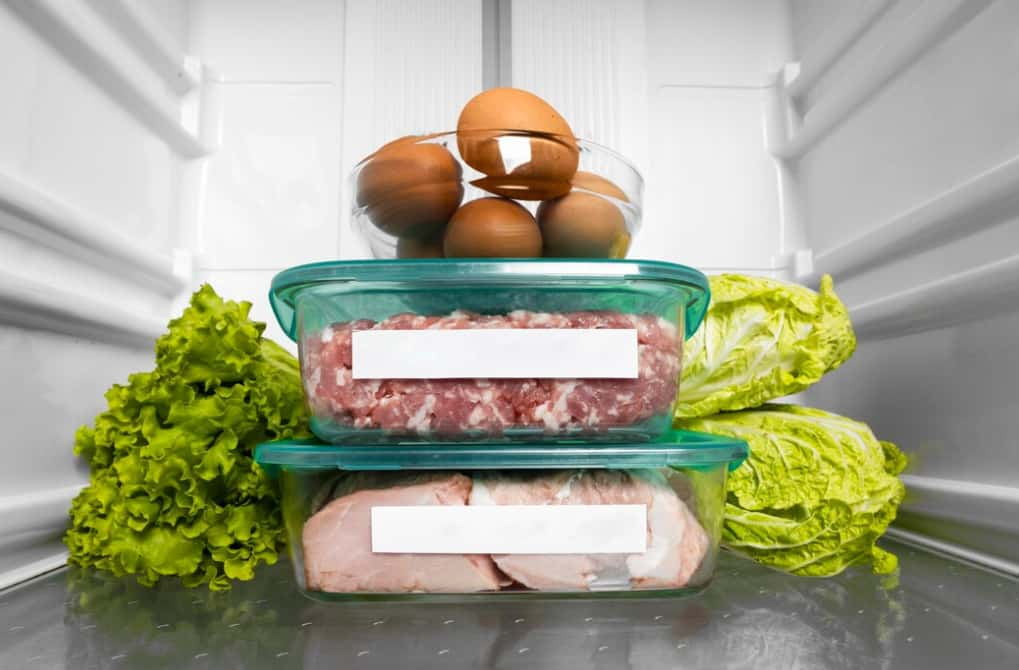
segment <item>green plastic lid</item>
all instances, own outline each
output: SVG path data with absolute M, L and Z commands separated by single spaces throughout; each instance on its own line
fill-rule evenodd
M 402 259 L 384 260 L 328 261 L 298 266 L 282 271 L 273 278 L 269 298 L 275 314 L 283 330 L 293 339 L 296 334 L 295 303 L 301 291 L 325 284 L 370 287 L 379 291 L 399 291 L 401 286 L 440 291 L 444 288 L 477 288 L 481 290 L 516 286 L 523 290 L 549 290 L 557 287 L 596 291 L 605 291 L 637 285 L 648 285 L 674 292 L 676 303 L 685 306 L 685 337 L 690 337 L 698 328 L 708 307 L 710 293 L 707 278 L 696 269 L 668 262 L 617 259 Z
M 619 469 L 679 467 L 715 467 L 725 464 L 731 469 L 738 467 L 749 454 L 746 442 L 731 438 L 687 431 L 675 430 L 653 442 L 586 445 L 580 442 L 571 443 L 398 443 L 391 446 L 349 446 L 327 445 L 315 440 L 288 440 L 259 444 L 255 451 L 255 460 L 272 477 L 280 470 L 404 470 L 598 468 Z

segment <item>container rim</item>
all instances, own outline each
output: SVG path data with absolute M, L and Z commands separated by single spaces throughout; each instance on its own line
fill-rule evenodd
M 625 469 L 676 467 L 704 468 L 725 465 L 732 471 L 750 455 L 747 442 L 727 437 L 689 431 L 674 430 L 654 442 L 613 444 L 555 443 L 404 443 L 389 446 L 331 445 L 312 439 L 275 441 L 257 445 L 254 456 L 256 462 L 271 476 L 276 476 L 280 470 L 367 470 L 371 471 L 473 469 L 557 469 L 580 468 Z
M 557 279 L 572 281 L 644 281 L 670 284 L 686 291 L 685 312 L 686 338 L 690 337 L 698 328 L 707 310 L 710 299 L 710 290 L 707 277 L 695 268 L 663 261 L 624 259 L 542 259 L 487 258 L 483 259 L 370 259 L 322 261 L 300 265 L 284 270 L 273 277 L 269 293 L 269 301 L 280 326 L 291 339 L 296 340 L 295 299 L 306 288 L 326 283 L 380 282 L 391 283 L 427 283 L 433 286 L 452 285 L 463 286 L 465 282 L 487 285 L 509 284 L 530 281 L 544 284 Z

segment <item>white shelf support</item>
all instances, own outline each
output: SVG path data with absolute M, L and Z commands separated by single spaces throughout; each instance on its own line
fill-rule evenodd
M 171 255 L 159 253 L 120 234 L 108 224 L 80 211 L 36 188 L 0 171 L 0 212 L 6 212 L 11 216 L 0 216 L 0 229 L 6 230 L 109 272 L 112 267 L 115 274 L 128 276 L 136 283 L 170 298 L 183 290 L 190 282 L 190 276 L 186 275 L 187 266 L 175 261 Z
M 886 532 L 887 536 L 898 541 L 961 561 L 1000 572 L 1015 577 L 1019 577 L 1019 562 L 1008 560 L 950 542 L 938 539 L 922 533 L 914 532 L 895 525 L 888 528 Z
M 60 530 L 67 522 L 67 512 L 72 500 L 84 488 L 85 484 L 75 484 L 63 487 L 9 496 L 0 496 L 0 538 L 27 533 L 35 533 L 54 528 Z
M 34 539 L 57 539 L 68 525 L 68 510 L 73 499 L 83 488 L 85 484 L 73 484 L 21 494 L 0 496 L 0 553 L 18 545 L 28 536 Z M 0 573 L 0 590 L 39 575 L 63 565 L 67 558 L 67 551 L 58 551 L 31 563 Z
M 0 269 L 0 322 L 18 327 L 48 331 L 73 337 L 80 337 L 100 342 L 117 344 L 151 351 L 157 338 L 165 332 L 167 322 L 152 315 L 126 310 L 116 303 L 71 293 L 67 290 L 25 279 Z
M 67 551 L 61 551 L 33 562 L 5 572 L 0 573 L 0 590 L 2 590 L 40 576 L 46 573 L 60 568 L 66 565 L 69 555 Z
M 183 157 L 194 158 L 208 154 L 209 150 L 196 136 L 183 127 L 176 116 L 165 109 L 158 98 L 132 78 L 124 64 L 105 52 L 72 12 L 75 4 L 49 0 L 5 0 L 7 5 L 73 66 L 150 131 Z
M 894 337 L 953 325 L 994 315 L 1006 309 L 1014 309 L 1019 300 L 1019 254 L 922 284 L 906 290 L 849 307 L 849 312 L 857 335 L 862 338 Z
M 835 24 L 829 34 L 823 35 L 821 46 L 808 62 L 802 64 L 795 77 L 790 79 L 788 93 L 791 99 L 799 100 L 806 96 L 840 58 L 844 56 L 859 40 L 885 13 L 892 4 L 891 0 L 880 0 L 870 4 L 865 12 L 857 21 L 849 23 L 841 22 Z
M 963 235 L 972 235 L 997 222 L 997 217 L 974 214 L 991 210 L 1014 198 L 1019 191 L 1019 156 L 1015 156 L 886 221 L 875 228 L 834 247 L 817 253 L 810 274 L 799 276 L 800 281 L 814 280 L 822 273 L 828 273 L 842 280 L 895 258 L 901 258 L 938 245 Z
M 779 245 L 784 257 L 780 262 L 783 267 L 796 273 L 802 266 L 802 251 L 808 244 L 801 191 L 794 165 L 776 159 L 775 165 L 779 198 L 781 225 Z M 764 90 L 765 141 L 769 151 L 773 151 L 773 147 L 783 145 L 788 140 L 789 134 L 797 130 L 798 118 L 789 99 L 787 82 L 798 70 L 797 64 L 787 64 L 783 70 L 774 74 L 769 85 Z
M 900 477 L 912 494 L 911 501 L 906 505 L 916 512 L 922 505 L 926 508 L 941 507 L 951 512 L 953 519 L 975 524 L 1016 529 L 1019 533 L 1019 488 L 971 481 L 939 478 L 922 475 L 904 474 Z
M 91 9 L 106 22 L 170 88 L 179 95 L 184 95 L 199 84 L 198 64 L 192 59 L 174 49 L 165 33 L 134 5 L 121 0 L 86 0 Z
M 838 84 L 829 95 L 816 103 L 805 116 L 802 128 L 787 141 L 773 149 L 775 156 L 785 160 L 796 160 L 805 154 L 881 90 L 892 80 L 930 49 L 986 8 L 992 0 L 946 0 L 929 4 L 932 9 L 910 21 L 902 34 L 888 40 L 882 50 L 882 56 L 873 67 L 862 69 Z M 806 83 L 798 87 L 801 95 Z M 796 90 L 794 80 L 792 87 Z
M 1002 549 L 1019 543 L 1019 488 L 911 474 L 902 474 L 901 478 L 907 489 L 907 497 L 900 510 L 900 518 L 888 533 L 893 537 L 934 549 L 962 559 L 1014 575 L 1019 576 L 1019 564 L 1002 556 Z

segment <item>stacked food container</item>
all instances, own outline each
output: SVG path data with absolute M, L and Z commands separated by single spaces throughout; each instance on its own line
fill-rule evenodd
M 292 268 L 274 277 L 270 298 L 279 323 L 297 345 L 316 440 L 261 444 L 255 458 L 279 482 L 297 580 L 304 592 L 315 597 L 342 598 L 403 594 L 677 594 L 704 587 L 714 571 L 723 516 L 726 473 L 747 455 L 744 442 L 671 429 L 685 339 L 697 331 L 709 302 L 707 280 L 696 270 L 669 263 L 623 259 L 640 224 L 642 179 L 623 157 L 576 137 L 556 111 L 531 93 L 493 88 L 467 103 L 455 133 L 397 139 L 362 161 L 352 176 L 355 227 L 365 236 L 378 260 L 326 262 Z

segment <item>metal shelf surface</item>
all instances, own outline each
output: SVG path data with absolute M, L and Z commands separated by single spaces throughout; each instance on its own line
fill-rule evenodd
M 95 571 L 63 569 L 0 593 L 0 666 L 4 668 L 308 668 L 836 668 L 1019 668 L 1019 583 L 903 544 L 887 544 L 902 560 L 898 583 L 857 570 L 829 579 L 795 578 L 725 553 L 715 581 L 704 593 L 686 599 L 477 602 L 459 603 L 316 603 L 295 591 L 289 563 L 261 569 L 256 579 L 222 594 L 170 584 L 151 589 Z

